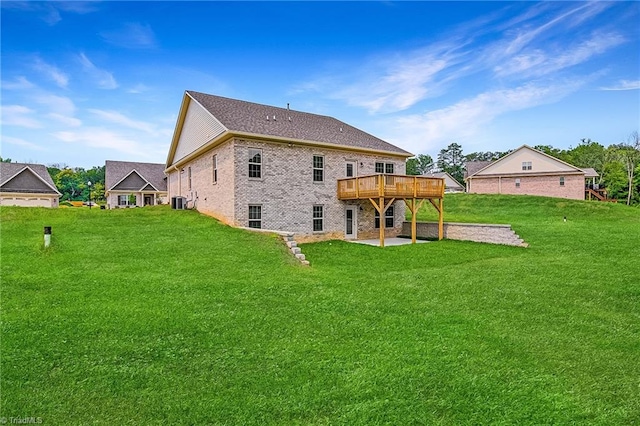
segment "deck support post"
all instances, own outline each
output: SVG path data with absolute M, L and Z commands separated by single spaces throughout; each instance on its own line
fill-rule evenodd
M 438 239 L 441 240 L 443 239 L 443 197 L 439 199 L 439 213 L 438 234 Z
M 385 225 L 385 213 L 386 209 L 384 209 L 385 204 L 384 202 L 384 198 L 380 196 L 379 203 L 380 209 L 379 214 L 379 218 L 380 218 L 379 222 L 380 226 L 379 225 L 380 232 L 379 236 L 380 240 L 380 247 L 384 247 Z

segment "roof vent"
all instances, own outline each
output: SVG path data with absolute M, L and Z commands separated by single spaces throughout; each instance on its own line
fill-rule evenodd
M 273 115 L 273 121 L 276 121 L 276 117 L 277 116 Z
M 290 109 L 290 105 L 291 104 L 287 103 L 287 108 L 288 112 Z
M 343 130 L 341 126 L 339 130 L 340 130 L 341 133 Z
M 266 118 L 267 120 L 268 122 L 269 120 L 269 116 L 268 114 Z

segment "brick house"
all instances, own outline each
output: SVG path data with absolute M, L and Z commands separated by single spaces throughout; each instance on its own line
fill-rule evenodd
M 486 194 L 516 194 L 546 196 L 581 200 L 585 199 L 585 171 L 526 145 L 523 145 L 505 156 L 470 172 L 466 178 L 467 192 Z
M 407 159 L 413 154 L 334 118 L 282 108 L 188 91 L 184 95 L 166 164 L 169 197 L 184 197 L 188 208 L 194 208 L 233 226 L 255 228 L 294 233 L 299 241 L 367 238 L 399 235 L 405 216 L 405 203 L 389 192 L 399 188 Z M 370 194 L 366 192 L 367 185 L 375 186 Z M 380 210 L 384 215 L 381 223 Z
M 164 164 L 158 163 L 149 163 L 116 161 L 106 160 L 105 165 L 105 196 L 108 208 L 116 208 L 139 207 L 159 204 L 166 201 L 167 193 L 167 181 L 164 172 Z
M 45 207 L 54 208 L 59 206 L 59 199 L 62 194 L 58 191 L 46 167 L 41 164 L 11 163 L 0 162 L 0 205 L 5 206 L 40 207 Z

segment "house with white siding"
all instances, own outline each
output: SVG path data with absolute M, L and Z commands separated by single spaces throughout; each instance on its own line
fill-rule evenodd
M 440 194 L 444 187 L 442 179 L 404 176 L 406 159 L 413 154 L 332 117 L 298 111 L 285 107 L 270 106 L 191 91 L 184 94 L 165 167 L 169 197 L 183 197 L 188 208 L 193 208 L 233 226 L 288 232 L 295 234 L 298 241 L 330 239 L 349 239 L 394 236 L 400 234 L 405 216 L 405 206 L 417 211 L 417 199 Z

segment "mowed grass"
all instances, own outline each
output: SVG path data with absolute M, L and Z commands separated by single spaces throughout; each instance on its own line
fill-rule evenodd
M 383 249 L 338 241 L 302 245 L 312 267 L 299 265 L 276 237 L 229 228 L 193 211 L 173 211 L 165 207 L 123 210 L 1 209 L 2 334 L 1 351 L 2 417 L 40 416 L 45 424 L 312 424 L 316 425 L 401 424 L 636 424 L 640 422 L 640 210 L 620 205 L 530 197 L 446 195 L 446 221 L 509 223 L 530 245 L 529 249 L 455 241 L 445 241 Z M 52 246 L 45 251 L 42 234 L 44 225 L 53 227 Z M 420 219 L 434 217 L 426 205 Z

